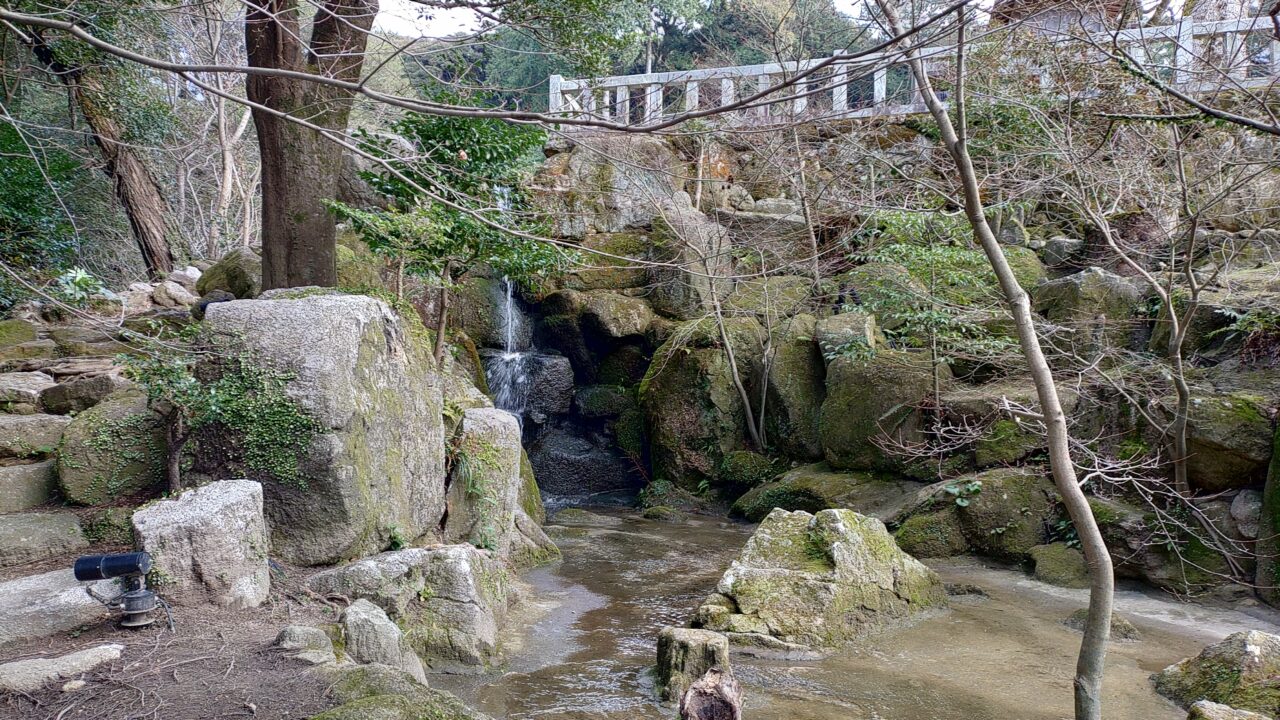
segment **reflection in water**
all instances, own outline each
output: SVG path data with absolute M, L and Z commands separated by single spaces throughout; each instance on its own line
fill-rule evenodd
M 628 516 L 620 526 L 550 530 L 565 554 L 562 564 L 532 572 L 526 579 L 533 587 L 531 620 L 509 632 L 517 638 L 501 676 L 433 677 L 432 685 L 458 693 L 466 702 L 498 719 L 671 718 L 674 710 L 653 703 L 650 674 L 657 631 L 666 624 L 685 624 L 750 534 L 746 526 L 703 520 L 675 526 Z M 1080 636 L 1059 622 L 1086 603 L 1087 592 L 1050 588 L 1014 571 L 991 569 L 966 560 L 937 567 L 946 581 L 978 584 L 990 597 L 953 597 L 952 610 L 924 619 L 909 628 L 886 632 L 833 657 L 814 662 L 774 661 L 733 656 L 734 668 L 746 694 L 746 715 L 752 720 L 1059 720 L 1071 717 L 1071 679 Z M 1142 642 L 1113 645 L 1108 660 L 1106 715 L 1114 719 L 1173 720 L 1186 715 L 1151 691 L 1147 675 L 1236 630 L 1252 627 L 1274 631 L 1275 625 L 1237 613 L 1179 604 L 1129 591 L 1118 598 L 1118 608 L 1144 632 Z

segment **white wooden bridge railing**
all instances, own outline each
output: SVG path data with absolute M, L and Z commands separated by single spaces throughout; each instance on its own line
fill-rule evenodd
M 549 112 L 635 125 L 656 123 L 680 113 L 721 107 L 776 86 L 799 73 L 811 69 L 830 58 L 819 58 L 802 61 L 584 79 L 566 79 L 556 74 L 550 77 Z M 1273 28 L 1269 17 L 1208 22 L 1183 21 L 1176 24 L 1098 33 L 1093 40 L 1104 47 L 1116 40 L 1149 71 L 1175 87 L 1201 93 L 1219 89 L 1268 87 L 1280 79 L 1280 43 L 1272 38 Z M 728 115 L 729 124 L 769 124 L 772 120 L 865 118 L 871 116 L 925 113 L 900 50 L 835 61 L 784 91 Z M 952 50 L 948 45 L 921 48 L 933 76 L 935 67 L 947 66 Z M 1045 30 L 1046 35 L 1068 40 L 1062 33 Z

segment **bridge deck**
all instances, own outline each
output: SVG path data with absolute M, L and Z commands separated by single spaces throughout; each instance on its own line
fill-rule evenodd
M 831 57 L 789 62 L 571 80 L 554 74 L 550 79 L 550 111 L 570 117 L 585 117 L 637 126 L 658 123 L 683 113 L 725 106 L 767 91 L 806 71 L 811 73 L 791 86 L 716 118 L 719 123 L 733 125 L 763 125 L 809 119 L 827 120 L 924 113 L 914 82 L 900 49 L 844 59 L 839 52 Z M 1174 87 L 1194 93 L 1222 90 L 1270 88 L 1280 77 L 1280 43 L 1272 37 L 1273 27 L 1269 16 L 1212 22 L 1183 21 L 1175 24 L 1072 36 L 1065 31 L 1039 28 L 1041 34 L 1057 42 L 1093 42 L 1105 47 L 1117 43 L 1151 73 Z M 954 56 L 954 45 L 937 45 L 919 49 L 932 75 L 944 75 Z

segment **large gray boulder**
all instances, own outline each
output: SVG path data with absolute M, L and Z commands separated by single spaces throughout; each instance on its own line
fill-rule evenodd
M 56 472 L 53 459 L 35 463 L 6 466 L 0 466 L 0 513 L 20 512 L 42 505 L 50 500 L 57 486 Z
M 729 668 L 729 642 L 723 634 L 711 631 L 668 626 L 662 629 L 658 635 L 656 682 L 660 699 L 666 702 L 677 701 L 692 684 L 714 667 L 727 672 Z
M 725 228 L 691 207 L 688 196 L 682 194 L 664 208 L 660 218 L 655 220 L 653 233 L 654 245 L 653 259 L 658 263 L 649 266 L 650 291 L 647 297 L 650 306 L 660 315 L 683 320 L 705 317 L 713 307 L 713 295 L 724 298 L 729 291 L 727 278 L 733 275 L 730 240 Z
M 289 625 L 282 629 L 276 638 L 275 647 L 287 653 L 292 658 L 315 665 L 321 665 L 337 662 L 332 639 L 322 628 L 300 625 Z
M 788 320 L 775 332 L 772 360 L 767 369 L 766 427 L 769 439 L 789 457 L 804 460 L 817 460 L 823 457 L 819 428 L 820 410 L 825 397 L 825 365 L 819 344 L 814 341 L 816 327 L 822 324 L 811 315 L 799 315 Z
M 717 326 L 711 319 L 682 323 L 654 354 L 654 359 L 640 387 L 640 400 L 646 418 L 654 475 L 671 481 L 689 490 L 694 490 L 704 481 L 716 485 L 725 455 L 744 446 L 746 421 L 742 398 L 734 384 L 733 375 Z M 748 384 L 763 352 L 765 330 L 752 316 L 725 319 L 726 333 L 733 348 L 740 378 Z
M 1142 288 L 1135 282 L 1098 267 L 1091 267 L 1074 274 L 1042 283 L 1034 292 L 1034 308 L 1050 322 L 1063 330 L 1052 341 L 1056 347 L 1088 358 L 1109 347 L 1128 349 L 1134 342 L 1136 328 L 1134 318 L 1143 295 Z
M 498 648 L 498 633 L 514 593 L 514 581 L 500 560 L 493 554 L 465 544 L 388 552 L 314 575 L 306 581 L 311 590 L 321 595 L 338 594 L 354 599 L 364 598 L 380 606 L 404 629 L 411 645 L 429 666 L 436 669 L 474 671 L 491 662 Z
M 1204 700 L 1194 703 L 1189 709 L 1187 720 L 1270 720 L 1269 716 L 1245 710 L 1241 710 L 1209 701 Z
M 158 501 L 136 512 L 133 517 L 134 532 L 141 549 L 151 554 L 160 591 L 176 605 L 210 604 L 235 609 L 256 607 L 266 600 L 270 590 L 269 543 L 264 522 L 262 485 L 251 480 L 225 480 L 184 492 L 175 499 Z
M 131 388 L 116 392 L 95 406 L 73 418 L 64 431 L 57 453 L 59 484 L 63 496 L 74 504 L 99 505 L 153 486 L 162 479 L 166 453 L 165 429 L 160 415 L 149 407 L 147 397 L 141 390 Z
M 45 389 L 54 385 L 55 381 L 48 375 L 38 372 L 13 372 L 11 373 L 0 373 L 0 404 L 7 403 L 19 403 L 34 404 L 38 402 L 40 393 Z
M 11 692 L 26 693 L 38 690 L 50 682 L 72 678 L 91 671 L 100 666 L 119 659 L 124 646 L 119 644 L 105 644 L 50 658 L 32 658 L 0 665 L 0 690 Z
M 69 513 L 26 513 L 0 515 L 0 567 L 19 565 L 71 553 L 88 545 L 76 516 Z
M 22 458 L 49 454 L 57 448 L 66 427 L 72 419 L 56 415 L 35 414 L 33 415 L 0 415 L 0 458 Z
M 342 613 L 341 622 L 344 631 L 345 649 L 348 655 L 357 662 L 383 664 L 401 669 L 420 682 L 426 683 L 425 672 L 421 661 L 407 642 L 402 631 L 381 608 L 365 599 L 357 599 Z
M 831 509 L 815 514 L 775 510 L 763 521 L 721 579 L 714 594 L 699 608 L 695 621 L 697 626 L 728 633 L 731 642 L 766 643 L 770 639 L 793 645 L 823 648 L 837 647 L 868 632 L 946 602 L 942 583 L 934 572 L 899 549 L 881 521 L 846 510 Z
M 303 565 L 326 564 L 387 548 L 394 532 L 409 541 L 438 528 L 444 513 L 444 437 L 442 383 L 424 341 L 382 301 L 363 296 L 303 294 L 299 298 L 225 302 L 208 306 L 205 323 L 210 332 L 230 335 L 263 364 L 290 376 L 284 392 L 319 423 L 321 429 L 300 463 L 305 488 L 270 481 L 264 488 L 273 552 L 286 561 Z M 197 464 L 217 468 L 218 455 L 201 457 L 198 450 Z
M 593 233 L 615 233 L 651 225 L 660 214 L 664 204 L 681 191 L 688 169 L 665 138 L 649 135 L 601 134 L 580 140 L 571 152 L 555 155 L 546 162 L 531 183 L 536 198 L 554 224 L 553 235 L 579 239 Z
M 515 417 L 506 411 L 492 408 L 480 408 L 465 411 L 459 437 L 455 442 L 454 459 L 446 501 L 448 509 L 444 529 L 445 540 L 449 543 L 465 542 L 506 555 L 510 549 L 516 532 L 515 515 L 519 507 L 519 496 L 521 484 L 521 428 Z
M 116 598 L 124 591 L 116 580 L 82 583 L 76 580 L 70 568 L 20 578 L 0 583 L 0 646 L 13 642 L 46 637 L 99 623 L 108 619 L 113 612 L 104 604 Z
M 951 379 L 947 365 L 932 366 L 926 354 L 882 349 L 869 358 L 839 357 L 829 362 L 826 379 L 827 393 L 820 413 L 820 436 L 825 459 L 835 468 L 862 470 L 901 470 L 903 462 L 883 449 L 881 442 L 899 442 L 909 444 L 923 440 L 921 404 L 933 393 L 935 372 L 944 385 Z

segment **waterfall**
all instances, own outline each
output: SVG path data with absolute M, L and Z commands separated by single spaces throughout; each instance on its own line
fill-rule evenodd
M 490 354 L 484 359 L 487 379 L 496 407 L 511 413 L 523 424 L 523 418 L 527 408 L 530 388 L 528 359 L 533 348 L 523 351 L 519 348 L 522 317 L 514 295 L 514 287 L 509 278 L 504 278 L 505 298 L 502 302 L 500 320 L 505 344 L 503 352 Z

